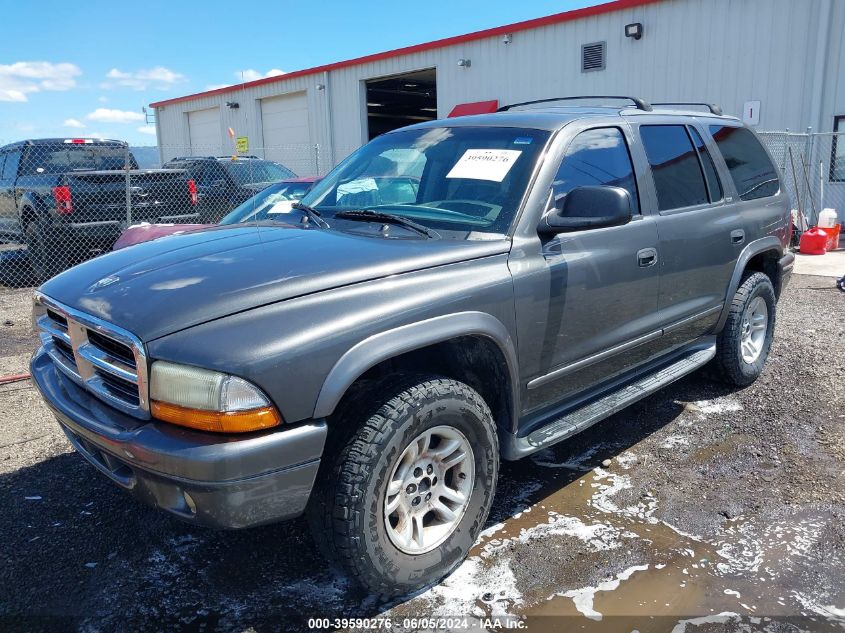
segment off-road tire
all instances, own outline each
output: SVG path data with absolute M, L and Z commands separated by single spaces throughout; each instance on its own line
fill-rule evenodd
M 446 576 L 463 561 L 484 525 L 494 497 L 499 463 L 498 440 L 492 414 L 482 397 L 466 384 L 443 377 L 401 374 L 362 392 L 345 405 L 331 421 L 344 426 L 347 432 L 335 434 L 334 447 L 329 446 L 307 512 L 310 529 L 321 552 L 372 593 L 384 597 L 403 595 L 431 584 Z M 416 555 L 406 554 L 392 543 L 385 528 L 384 505 L 387 486 L 392 470 L 408 444 L 421 433 L 439 425 L 449 425 L 465 435 L 473 449 L 474 483 L 464 514 L 452 533 L 434 550 Z M 373 393 L 381 393 L 374 403 Z
M 746 386 L 754 382 L 760 375 L 767 359 L 773 337 L 776 319 L 776 300 L 773 286 L 768 276 L 759 272 L 746 272 L 730 304 L 726 322 L 717 340 L 717 351 L 713 366 L 714 377 L 727 383 L 737 386 Z M 749 307 L 758 296 L 763 299 L 768 311 L 768 319 L 762 351 L 754 362 L 749 363 L 744 360 L 741 349 L 744 319 Z

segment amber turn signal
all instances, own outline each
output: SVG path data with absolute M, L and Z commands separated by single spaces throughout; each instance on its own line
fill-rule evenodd
M 220 412 L 194 409 L 158 401 L 152 401 L 151 406 L 152 415 L 159 420 L 204 431 L 234 433 L 243 433 L 270 428 L 281 424 L 281 418 L 278 412 L 274 407 L 270 406 L 240 411 Z

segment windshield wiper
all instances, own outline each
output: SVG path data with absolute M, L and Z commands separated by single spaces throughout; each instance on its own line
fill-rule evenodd
M 322 218 L 322 214 L 314 208 L 298 202 L 293 204 L 291 208 L 301 211 L 305 216 L 323 228 L 330 228 L 330 225 Z
M 402 216 L 373 210 L 350 210 L 348 211 L 340 211 L 334 214 L 334 217 L 339 218 L 372 222 L 391 223 L 405 227 L 430 238 L 436 238 L 440 237 L 438 233 L 414 221 Z

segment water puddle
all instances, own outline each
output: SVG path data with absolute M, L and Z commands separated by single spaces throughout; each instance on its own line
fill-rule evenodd
M 760 527 L 741 518 L 725 523 L 718 538 L 708 539 L 682 531 L 656 518 L 658 499 L 647 491 L 636 497 L 628 470 L 636 465 L 638 457 L 629 451 L 616 457 L 612 469 L 597 468 L 584 473 L 597 449 L 592 449 L 575 460 L 557 462 L 552 451 L 541 452 L 531 460 L 542 474 L 568 473 L 571 482 L 552 489 L 546 498 L 518 510 L 512 517 L 487 528 L 467 561 L 448 580 L 399 608 L 439 615 L 471 614 L 481 619 L 506 616 L 527 617 L 532 630 L 561 631 L 561 616 L 567 616 L 566 629 L 586 631 L 692 631 L 705 626 L 739 622 L 764 629 L 771 618 L 805 616 L 803 622 L 813 630 L 845 631 L 845 604 L 823 606 L 792 588 L 796 566 L 804 565 L 824 523 L 811 516 L 792 516 L 789 522 Z M 542 558 L 542 550 L 548 551 L 549 568 L 538 562 L 544 581 L 531 583 L 531 563 L 516 559 L 515 551 Z M 527 483 L 527 488 L 536 494 L 550 484 Z M 548 587 L 561 588 L 548 596 Z

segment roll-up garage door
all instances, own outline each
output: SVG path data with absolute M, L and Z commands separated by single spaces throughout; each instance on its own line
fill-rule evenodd
M 306 92 L 304 92 L 262 99 L 261 104 L 264 156 L 268 159 L 280 162 L 300 176 L 312 175 L 316 172 L 315 151 L 310 138 Z
M 222 146 L 223 134 L 221 128 L 220 111 L 218 107 L 196 111 L 188 112 L 191 151 L 192 155 L 209 156 L 216 156 L 222 154 Z

